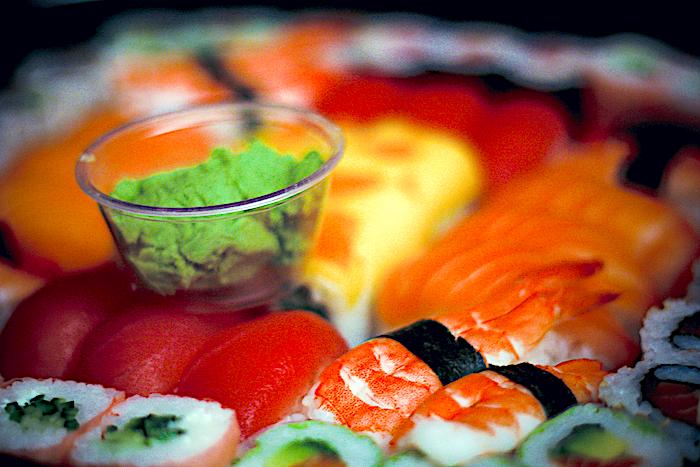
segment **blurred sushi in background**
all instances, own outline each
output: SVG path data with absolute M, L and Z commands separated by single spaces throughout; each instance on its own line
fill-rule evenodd
M 45 463 L 106 464 L 228 464 L 239 455 L 243 464 L 345 461 L 373 465 L 429 465 L 468 450 L 475 465 L 545 465 L 552 462 L 681 465 L 698 461 L 698 252 L 700 69 L 697 60 L 642 37 L 626 35 L 597 40 L 529 33 L 498 24 L 456 23 L 415 16 L 374 16 L 345 12 L 290 13 L 226 8 L 196 12 L 139 11 L 111 20 L 91 41 L 66 52 L 35 53 L 17 72 L 11 88 L 0 96 L 0 328 L 0 365 L 5 377 L 74 377 L 119 388 L 98 390 L 112 397 L 90 422 L 72 416 L 97 385 L 23 380 L 4 383 L 2 418 L 1 452 Z M 114 246 L 98 210 L 73 181 L 76 156 L 99 135 L 132 119 L 189 106 L 226 100 L 280 102 L 316 110 L 341 124 L 349 145 L 334 177 L 324 221 L 297 297 L 227 317 L 227 306 L 179 302 L 134 291 L 114 266 Z M 536 387 L 501 373 L 495 364 L 534 367 L 553 378 L 561 391 L 542 400 Z M 440 449 L 425 448 L 408 433 L 391 443 L 395 428 L 421 420 L 424 439 L 440 439 Z M 597 400 L 597 385 L 605 373 L 598 363 L 581 370 L 558 362 L 579 357 L 599 359 L 610 372 L 599 392 L 609 408 L 584 403 Z M 494 393 L 526 400 L 528 418 L 505 404 L 491 404 Z M 431 401 L 452 399 L 459 415 L 433 418 Z M 497 430 L 478 413 L 506 411 Z M 477 405 L 465 404 L 475 393 L 484 399 Z M 305 306 L 331 321 L 297 310 Z M 5 399 L 4 390 L 27 387 Z M 26 435 L 37 428 L 47 440 Z M 110 407 L 125 395 L 142 394 Z M 371 432 L 379 444 L 357 432 Z

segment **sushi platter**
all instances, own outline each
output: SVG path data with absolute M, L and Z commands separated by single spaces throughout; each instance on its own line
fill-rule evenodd
M 195 12 L 141 11 L 111 19 L 92 40 L 65 51 L 35 52 L 17 71 L 11 86 L 0 94 L 0 465 L 405 466 L 683 466 L 700 464 L 700 61 L 646 37 L 625 34 L 601 39 L 533 34 L 498 24 L 444 22 L 429 17 L 322 11 L 290 14 L 274 10 L 208 9 Z

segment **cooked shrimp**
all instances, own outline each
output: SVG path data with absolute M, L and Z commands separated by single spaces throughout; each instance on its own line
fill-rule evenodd
M 588 147 L 588 155 L 576 155 L 524 178 L 501 191 L 483 209 L 454 228 L 425 253 L 397 270 L 389 279 L 378 301 L 379 316 L 389 328 L 427 317 L 442 328 L 452 342 L 466 342 L 484 365 L 509 364 L 532 360 L 547 364 L 584 356 L 604 360 L 608 367 L 617 367 L 634 358 L 638 349 L 634 338 L 647 304 L 665 295 L 700 247 L 700 240 L 678 215 L 661 203 L 617 186 L 614 178 L 623 154 L 616 145 Z M 470 365 L 455 379 L 438 376 L 439 370 L 401 343 L 382 338 L 362 344 L 325 370 L 305 400 L 309 417 L 340 422 L 358 431 L 369 432 L 384 441 L 431 393 L 461 376 L 483 370 L 486 366 Z M 579 399 L 593 389 L 585 385 L 573 389 Z M 619 339 L 620 345 L 609 345 L 607 338 Z M 385 346 L 393 351 L 376 352 Z
M 390 432 L 406 419 L 420 403 L 445 384 L 453 381 L 438 376 L 440 362 L 430 365 L 401 342 L 380 336 L 353 349 L 324 370 L 319 379 L 304 400 L 305 412 L 310 418 L 341 423 L 355 430 L 370 434 L 382 444 L 386 446 Z M 520 356 L 533 347 L 562 316 L 574 315 L 613 297 L 606 293 L 590 292 L 580 285 L 599 270 L 599 263 L 578 263 L 566 263 L 533 270 L 529 275 L 523 275 L 511 291 L 496 287 L 490 296 L 484 297 L 486 305 L 440 315 L 431 323 L 452 342 L 464 342 L 478 358 L 491 364 L 505 364 L 520 361 Z M 442 354 L 449 354 L 454 350 L 441 347 L 434 335 L 418 328 L 417 339 L 426 347 Z M 456 377 L 461 377 L 468 372 L 485 368 L 476 366 L 468 368 Z M 447 365 L 463 365 L 461 361 L 447 363 Z M 457 359 L 465 359 L 465 354 L 460 354 Z M 497 304 L 492 309 L 487 304 Z
M 539 357 L 548 356 L 546 363 L 556 363 L 564 358 L 593 357 L 619 366 L 634 356 L 632 349 L 646 309 L 668 295 L 700 251 L 700 239 L 682 217 L 658 200 L 622 187 L 615 181 L 625 152 L 618 144 L 584 146 L 582 150 L 516 180 L 488 199 L 482 209 L 456 226 L 426 252 L 401 266 L 390 275 L 377 301 L 378 314 L 383 325 L 390 328 L 429 316 L 448 314 L 443 322 L 482 350 L 473 340 L 487 331 L 497 346 L 489 351 L 509 352 L 508 362 L 514 355 L 520 358 L 542 342 L 533 338 L 552 329 L 560 329 L 559 337 L 578 335 L 573 328 L 564 330 L 566 319 L 599 308 L 616 296 L 616 302 L 597 314 L 605 323 L 604 329 L 609 337 L 623 332 L 632 344 L 620 347 L 597 345 L 561 346 L 562 354 L 551 348 L 539 348 Z M 599 270 L 585 281 L 562 287 L 559 296 L 551 290 L 533 295 L 519 284 L 523 276 L 553 266 L 552 280 L 559 280 L 558 264 L 576 262 L 599 263 Z M 522 338 L 528 333 L 522 329 L 514 336 L 505 331 L 515 328 L 514 316 L 520 316 L 536 332 L 530 340 Z M 492 322 L 491 317 L 473 316 L 475 306 L 497 317 L 508 311 L 510 324 Z M 556 322 L 525 312 L 545 309 Z M 569 306 L 579 308 L 578 313 L 561 313 Z M 540 281 L 538 285 L 551 286 L 552 281 Z M 585 340 L 586 331 L 575 337 Z M 491 354 L 486 360 L 500 361 Z M 587 353 L 575 354 L 577 348 Z M 591 320 L 587 328 L 596 327 Z
M 495 368 L 466 376 L 444 387 L 425 400 L 417 409 L 412 416 L 396 428 L 392 444 L 405 448 L 418 449 L 440 465 L 449 465 L 465 463 L 480 455 L 510 451 L 538 425 L 566 408 L 570 404 L 590 402 L 597 399 L 597 389 L 605 374 L 599 363 L 591 360 L 576 360 L 563 363 L 555 367 L 535 367 L 531 365 Z M 558 405 L 552 405 L 551 397 L 563 391 L 566 402 Z
M 413 412 L 420 403 L 442 386 L 438 377 L 432 369 L 397 341 L 386 338 L 375 338 L 356 347 L 345 354 L 324 370 L 317 383 L 303 400 L 308 416 L 313 419 L 340 423 L 351 428 L 372 435 L 380 444 L 386 445 L 390 438 L 390 431 Z

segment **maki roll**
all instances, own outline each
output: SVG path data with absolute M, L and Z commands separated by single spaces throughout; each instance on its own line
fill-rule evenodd
M 698 419 L 698 406 L 700 399 L 700 368 L 691 365 L 659 363 L 653 360 L 643 360 L 632 368 L 626 367 L 606 377 L 601 385 L 600 392 L 601 399 L 610 407 L 623 408 L 634 414 L 645 415 L 659 424 L 663 425 L 677 440 L 684 440 L 681 444 L 684 456 L 693 461 L 700 459 L 700 433 Z
M 522 467 L 522 464 L 515 458 L 504 455 L 490 455 L 481 457 L 480 457 L 471 462 L 467 464 L 467 467 Z
M 664 466 L 682 465 L 682 456 L 677 447 L 678 442 L 660 428 L 644 417 L 633 416 L 621 410 L 615 410 L 592 404 L 586 404 L 572 407 L 558 416 L 542 424 L 528 436 L 517 451 L 519 460 L 526 466 L 536 467 L 566 465 L 621 465 Z
M 115 403 L 125 398 L 123 392 L 96 385 L 51 379 L 43 380 L 24 378 L 6 382 L 0 389 L 0 452 L 48 464 L 57 464 L 64 463 L 75 439 L 96 424 L 101 416 Z
M 416 451 L 409 450 L 407 451 L 400 452 L 387 458 L 382 465 L 382 467 L 435 467 L 433 463 Z
M 193 465 L 224 466 L 230 465 L 236 454 L 240 434 L 234 411 L 222 408 L 220 404 L 185 397 L 153 395 L 148 397 L 134 396 L 115 406 L 104 416 L 99 425 L 78 438 L 70 454 L 70 463 L 76 465 L 113 465 L 128 466 L 133 465 L 146 466 L 150 465 L 187 466 Z
M 265 432 L 257 438 L 255 447 L 250 450 L 237 462 L 236 467 L 261 467 L 270 466 L 283 467 L 301 465 L 335 465 L 336 460 L 349 467 L 363 467 L 380 466 L 383 456 L 381 450 L 373 440 L 367 436 L 358 434 L 344 426 L 318 421 L 307 421 L 303 422 L 279 425 Z
M 700 302 L 692 302 L 684 300 L 666 300 L 662 308 L 653 308 L 649 310 L 645 318 L 643 327 L 640 332 L 642 350 L 646 359 L 650 359 L 667 363 L 692 364 L 696 366 L 700 363 Z
M 670 418 L 684 421 L 688 424 L 698 426 L 697 414 L 698 397 L 697 393 L 700 388 L 700 368 L 688 365 L 658 363 L 651 360 L 643 360 L 632 368 L 626 367 L 606 377 L 600 389 L 601 398 L 611 407 L 623 407 L 632 413 L 646 415 L 659 420 L 665 416 Z M 678 398 L 672 404 L 674 395 Z

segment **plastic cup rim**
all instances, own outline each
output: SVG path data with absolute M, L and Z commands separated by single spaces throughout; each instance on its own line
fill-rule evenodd
M 152 116 L 136 119 L 110 130 L 91 143 L 81 154 L 76 164 L 75 171 L 76 180 L 81 189 L 101 206 L 104 206 L 137 216 L 154 217 L 205 217 L 233 213 L 239 213 L 267 207 L 291 198 L 309 189 L 324 180 L 341 160 L 344 148 L 344 140 L 341 130 L 332 122 L 311 110 L 276 104 L 242 103 L 220 103 L 213 104 L 193 106 Z M 190 113 L 213 111 L 228 109 L 234 114 L 241 114 L 247 111 L 261 111 L 286 112 L 300 116 L 317 125 L 329 140 L 333 149 L 332 153 L 320 168 L 307 177 L 282 189 L 261 196 L 227 204 L 197 207 L 160 207 L 136 204 L 114 198 L 96 188 L 89 179 L 87 172 L 88 165 L 95 160 L 94 152 L 106 142 L 125 131 L 142 125 L 172 118 Z

